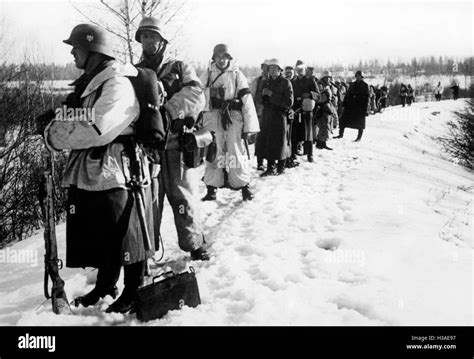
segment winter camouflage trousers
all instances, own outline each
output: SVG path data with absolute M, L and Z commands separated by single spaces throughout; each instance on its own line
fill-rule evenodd
M 203 245 L 204 240 L 201 222 L 199 216 L 199 181 L 197 169 L 189 168 L 185 165 L 182 159 L 182 153 L 177 150 L 167 150 L 160 153 L 161 163 L 161 169 L 158 176 L 153 176 L 152 181 L 153 209 L 153 214 L 155 225 L 155 239 L 158 240 L 160 231 L 165 194 L 173 211 L 174 219 L 178 237 L 179 247 L 183 250 L 189 252 L 199 248 Z
M 228 175 L 228 183 L 231 188 L 236 189 L 242 188 L 250 182 L 250 167 L 242 138 L 243 124 L 242 114 L 238 111 L 231 111 L 231 118 L 232 122 L 225 131 L 222 126 L 220 118 L 220 111 L 212 111 L 206 113 L 204 119 L 204 127 L 210 131 L 214 131 L 217 145 L 217 154 L 213 163 L 206 161 L 206 165 L 204 177 L 204 182 L 207 186 L 211 186 L 219 188 L 225 186 L 224 173 L 224 169 Z

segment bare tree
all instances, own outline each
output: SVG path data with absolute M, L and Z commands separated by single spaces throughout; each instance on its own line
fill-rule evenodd
M 165 28 L 170 28 L 174 31 L 167 32 L 167 36 L 170 40 L 171 44 L 171 51 L 177 52 L 177 46 L 174 40 L 178 37 L 182 27 L 180 24 L 184 21 L 186 14 L 185 8 L 187 0 L 100 0 L 100 5 L 93 5 L 75 4 L 70 0 L 73 7 L 85 18 L 92 23 L 103 27 L 118 38 L 120 42 L 120 48 L 117 50 L 119 57 L 126 61 L 134 63 L 140 52 L 139 44 L 135 41 L 134 37 L 139 23 L 142 18 L 146 16 L 153 16 L 159 19 Z

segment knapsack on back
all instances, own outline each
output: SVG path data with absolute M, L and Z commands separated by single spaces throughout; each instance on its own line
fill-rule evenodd
M 136 142 L 143 145 L 147 149 L 155 151 L 160 151 L 165 149 L 167 136 L 170 125 L 166 111 L 161 105 L 160 91 L 156 73 L 152 70 L 144 68 L 135 67 L 138 72 L 136 76 L 126 76 L 130 81 L 134 89 L 140 108 L 140 114 L 135 124 Z M 103 84 L 96 90 L 94 103 L 101 96 Z
M 150 69 L 136 67 L 138 74 L 134 77 L 128 77 L 133 87 L 140 106 L 140 115 L 135 124 L 136 136 L 137 142 L 143 144 L 144 147 L 154 150 L 164 150 L 168 131 L 170 124 L 167 118 L 166 111 L 160 107 L 160 92 L 156 73 Z

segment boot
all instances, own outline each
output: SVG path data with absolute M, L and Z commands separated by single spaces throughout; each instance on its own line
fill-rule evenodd
M 121 267 L 120 265 L 115 265 L 111 266 L 106 266 L 98 268 L 96 284 L 93 290 L 85 295 L 75 298 L 73 302 L 77 308 L 80 304 L 86 307 L 96 304 L 100 299 L 108 295 L 112 296 L 115 300 L 118 294 L 118 290 L 116 284 L 119 278 Z
M 137 300 L 137 290 L 143 283 L 144 274 L 146 265 L 146 261 L 139 261 L 124 267 L 124 289 L 120 297 L 105 310 L 108 313 L 114 312 L 121 313 L 135 312 Z
M 285 167 L 288 168 L 293 168 L 298 166 L 299 164 L 300 163 L 296 161 L 294 157 L 291 157 L 286 160 L 286 162 Z
M 313 163 L 314 162 L 313 155 L 308 155 L 308 161 L 309 163 Z
M 344 127 L 340 127 L 339 130 L 339 135 L 333 138 L 338 139 L 339 139 L 343 138 L 345 128 Z
M 333 150 L 333 149 L 327 146 L 326 141 L 320 141 L 320 147 L 317 148 L 322 149 Z
M 211 201 L 216 200 L 217 187 L 211 186 L 207 186 L 207 191 L 208 191 L 205 197 L 202 198 L 202 201 Z
M 257 158 L 257 170 L 260 171 L 264 171 L 263 160 L 262 158 Z
M 135 311 L 137 302 L 137 297 L 136 288 L 133 288 L 125 286 L 125 287 L 120 297 L 114 302 L 106 309 L 106 313 L 112 313 L 112 312 L 125 314 L 126 313 Z
M 359 130 L 358 131 L 358 135 L 356 139 L 355 138 L 354 142 L 360 142 L 361 139 L 363 134 L 363 130 L 361 129 Z
M 251 191 L 249 189 L 249 185 L 247 184 L 246 186 L 242 187 L 242 195 L 243 201 L 249 201 L 253 199 L 253 195 Z
M 321 145 L 322 141 L 317 140 L 316 142 L 316 146 L 314 146 L 318 149 L 321 149 L 322 148 Z
M 88 293 L 86 295 L 77 297 L 74 300 L 74 306 L 79 308 L 79 304 L 85 307 L 91 306 L 97 303 L 100 299 L 106 297 L 104 296 L 110 295 L 114 300 L 118 294 L 118 289 L 115 285 L 107 289 L 98 288 L 97 286 Z
M 210 259 L 210 255 L 209 254 L 206 250 L 201 247 L 195 250 L 191 251 L 191 259 L 194 260 L 208 261 Z
M 285 171 L 286 164 L 286 160 L 280 160 L 278 161 L 277 170 L 277 175 L 280 175 L 284 173 Z
M 277 170 L 275 165 L 275 161 L 271 160 L 267 160 L 267 170 L 259 176 L 262 177 L 264 177 L 277 175 Z

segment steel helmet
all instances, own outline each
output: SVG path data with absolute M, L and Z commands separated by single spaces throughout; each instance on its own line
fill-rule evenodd
M 281 71 L 282 69 L 283 71 L 283 69 L 280 64 L 279 60 L 275 58 L 273 58 L 269 60 L 268 65 L 269 66 L 270 66 L 274 65 L 279 67 Z
M 213 50 L 213 54 L 212 58 L 214 59 L 215 56 L 222 53 L 227 55 L 231 61 L 233 58 L 230 54 L 229 50 L 228 45 L 224 44 L 219 44 L 215 46 Z
M 331 77 L 331 78 L 333 77 L 331 72 L 329 71 L 324 71 L 322 74 L 321 79 L 325 78 L 326 77 Z
M 159 20 L 153 17 L 144 17 L 140 22 L 137 30 L 135 36 L 135 40 L 140 43 L 141 43 L 140 38 L 142 30 L 143 31 L 150 31 L 159 34 L 167 44 L 169 41 L 165 35 L 163 30 L 162 30 L 160 25 Z
M 110 34 L 104 29 L 98 26 L 90 24 L 78 24 L 71 32 L 70 37 L 62 42 L 72 46 L 77 46 L 85 50 L 99 53 L 115 58 L 113 51 L 113 41 Z
M 297 60 L 295 67 L 296 68 L 300 67 L 301 69 L 301 67 L 305 68 L 306 67 L 305 63 L 301 60 Z

